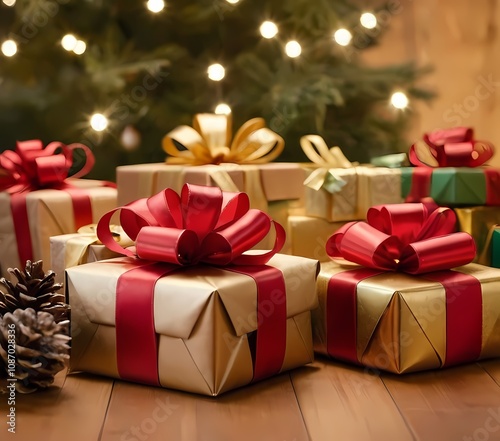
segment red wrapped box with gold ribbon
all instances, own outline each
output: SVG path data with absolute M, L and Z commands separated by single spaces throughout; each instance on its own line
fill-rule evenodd
M 347 224 L 331 237 L 327 244 L 327 252 L 331 257 L 355 263 L 348 267 L 336 262 L 323 263 L 318 282 L 319 307 L 313 315 L 313 329 L 315 350 L 319 353 L 366 367 L 400 373 L 447 367 L 480 359 L 500 356 L 500 270 L 475 264 L 468 264 L 475 256 L 475 245 L 471 236 L 463 232 L 454 233 L 455 217 L 451 209 L 441 208 L 429 213 L 424 204 L 406 204 L 371 207 L 366 221 Z
M 137 382 L 177 389 L 208 395 L 216 395 L 312 361 L 313 357 L 310 312 L 317 304 L 315 284 L 319 264 L 315 260 L 277 254 L 285 240 L 283 228 L 262 211 L 249 208 L 248 196 L 243 193 L 224 193 L 219 188 L 185 184 L 180 196 L 171 189 L 121 207 L 120 218 L 122 228 L 135 243 L 135 247 L 125 249 L 112 238 L 108 224 L 116 209 L 103 216 L 98 225 L 98 237 L 107 247 L 128 257 L 72 267 L 66 270 L 66 287 L 72 309 L 72 347 L 71 370 L 91 372 Z M 268 234 L 274 225 L 276 235 L 274 247 L 269 251 L 245 253 Z
M 0 156 L 0 239 L 2 246 L 0 257 L 0 264 L 3 275 L 7 277 L 7 268 L 12 267 L 24 267 L 26 260 L 43 260 L 50 263 L 50 243 L 48 239 L 52 236 L 76 232 L 82 226 L 98 221 L 103 214 L 116 206 L 117 192 L 114 184 L 101 181 L 78 179 L 90 171 L 94 163 L 94 157 L 89 148 L 81 144 L 72 144 L 67 146 L 58 142 L 52 142 L 44 148 L 40 140 L 18 142 L 16 151 L 6 150 Z M 73 155 L 76 150 L 83 152 L 87 162 L 77 173 L 69 175 L 73 164 Z

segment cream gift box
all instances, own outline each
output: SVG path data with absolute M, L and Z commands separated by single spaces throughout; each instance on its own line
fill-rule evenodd
M 256 331 L 262 318 L 257 315 L 257 290 L 253 278 L 230 270 L 204 265 L 198 265 L 179 270 L 159 279 L 154 290 L 154 331 L 158 337 L 158 373 L 160 386 L 208 395 L 216 395 L 250 383 L 253 377 L 252 347 Z M 72 341 L 71 372 L 82 371 L 118 378 L 115 313 L 117 282 L 121 275 L 137 266 L 136 259 L 120 258 L 73 267 L 66 270 L 66 288 L 72 310 Z M 267 264 L 283 273 L 287 296 L 274 296 L 264 311 L 271 311 L 279 304 L 286 302 L 286 347 L 281 372 L 309 363 L 313 358 L 310 312 L 317 304 L 315 285 L 318 264 L 315 260 L 277 254 Z M 132 344 L 128 350 L 134 351 Z

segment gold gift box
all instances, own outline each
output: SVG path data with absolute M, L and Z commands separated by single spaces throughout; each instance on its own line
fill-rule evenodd
M 446 349 L 446 311 L 445 288 L 439 283 L 427 280 L 422 277 L 408 275 L 403 273 L 388 272 L 359 281 L 356 290 L 356 352 L 358 362 L 364 366 L 396 373 L 401 373 L 440 368 L 445 361 Z M 500 357 L 500 270 L 476 264 L 470 264 L 453 270 L 473 276 L 480 281 L 482 293 L 482 338 L 480 358 Z M 317 280 L 319 308 L 313 311 L 313 328 L 314 348 L 316 352 L 327 355 L 326 299 L 329 280 L 338 273 L 347 269 L 333 262 L 321 263 L 321 270 Z
M 305 186 L 305 211 L 308 216 L 320 217 L 330 222 L 364 219 L 369 208 L 377 205 L 399 203 L 403 202 L 401 195 L 401 170 L 382 167 L 359 166 L 345 169 L 339 168 L 331 169 L 330 172 L 338 179 L 344 180 L 345 184 L 336 192 L 332 194 L 322 188 L 318 190 Z M 310 168 L 305 172 L 309 175 L 315 170 Z
M 250 383 L 253 376 L 252 358 L 248 334 L 256 330 L 257 293 L 254 278 L 219 268 L 201 265 L 185 268 L 160 279 L 156 284 L 154 302 L 155 330 L 159 337 L 158 367 L 160 384 L 164 387 L 213 396 Z M 115 304 L 116 286 L 119 276 L 136 265 L 132 259 L 120 258 L 73 267 L 66 270 L 66 289 L 72 309 L 72 340 L 71 371 L 83 371 L 118 378 L 115 329 Z M 313 356 L 310 310 L 317 306 L 315 284 L 319 263 L 314 260 L 284 255 L 276 255 L 270 260 L 269 264 L 283 272 L 286 290 L 287 327 L 285 356 L 281 372 L 312 362 Z
M 83 264 L 120 257 L 122 255 L 110 250 L 98 240 L 95 231 L 95 225 L 84 227 L 75 233 L 54 236 L 50 238 L 51 269 L 55 272 L 55 283 L 64 283 L 64 269 Z M 121 246 L 125 247 L 132 246 L 133 242 L 118 225 L 112 228 L 115 240 L 119 242 Z M 89 232 L 92 227 L 93 232 Z
M 159 163 L 122 166 L 116 168 L 118 195 L 118 205 L 121 206 L 138 199 L 152 196 L 166 188 L 170 188 L 180 194 L 182 186 L 186 183 L 209 186 L 219 186 L 225 191 L 239 191 L 247 193 L 250 200 L 251 208 L 259 209 L 267 213 L 274 220 L 286 228 L 289 207 L 297 200 L 303 197 L 304 170 L 297 164 L 291 163 L 269 163 L 256 165 L 232 164 L 188 166 Z M 257 244 L 256 249 L 272 249 L 274 239 L 270 236 Z M 283 253 L 290 253 L 288 241 L 282 250 Z
M 477 253 L 476 262 L 486 265 L 490 265 L 491 261 L 491 256 L 487 251 L 489 234 L 492 227 L 500 223 L 500 207 L 488 206 L 476 206 L 474 207 L 455 208 L 454 210 L 457 216 L 458 226 L 459 230 L 471 234 L 475 241 L 477 249 Z
M 27 210 L 30 230 L 25 233 L 30 234 L 33 248 L 33 260 L 43 260 L 48 265 L 50 261 L 50 237 L 65 234 L 76 232 L 71 196 L 63 190 L 43 189 L 28 193 L 26 197 Z M 24 267 L 25 262 L 20 262 L 17 245 L 11 208 L 11 196 L 6 192 L 0 192 L 0 240 L 2 251 L 0 255 L 0 266 L 3 276 L 8 277 L 7 268 Z M 77 179 L 68 179 L 72 184 L 80 188 L 85 188 L 91 200 L 93 222 L 97 222 L 106 212 L 116 207 L 117 199 L 117 192 L 115 188 L 101 186 L 102 182 L 94 180 Z
M 316 259 L 322 262 L 330 259 L 326 252 L 325 246 L 329 237 L 342 226 L 345 225 L 345 222 L 329 222 L 323 219 L 308 216 L 290 215 L 288 218 L 288 234 L 287 239 L 290 245 L 290 254 L 308 258 Z

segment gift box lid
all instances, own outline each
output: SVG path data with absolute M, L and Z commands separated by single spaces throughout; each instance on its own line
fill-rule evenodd
M 251 277 L 220 268 L 203 265 L 191 267 L 185 267 L 158 280 L 155 289 L 154 309 L 155 319 L 155 329 L 158 334 L 184 339 L 188 338 L 207 304 L 215 294 L 223 306 L 237 336 L 257 330 L 257 291 L 255 283 Z M 69 301 L 72 305 L 72 293 L 78 292 L 79 302 L 90 322 L 102 325 L 115 326 L 115 303 L 117 282 L 120 275 L 136 266 L 132 258 L 118 258 L 77 266 L 66 270 L 66 288 L 70 295 Z M 293 317 L 317 306 L 315 282 L 320 266 L 316 260 L 278 254 L 270 260 L 269 265 L 281 270 L 285 278 L 287 317 Z M 284 298 L 277 292 L 271 294 L 272 301 L 261 307 L 264 312 L 273 308 L 273 302 L 281 302 Z

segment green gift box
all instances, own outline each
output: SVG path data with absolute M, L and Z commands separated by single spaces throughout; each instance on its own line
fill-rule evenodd
M 496 268 L 500 268 L 500 226 L 497 226 L 493 231 L 492 237 L 491 256 L 491 266 Z
M 439 205 L 459 206 L 470 205 L 499 205 L 498 196 L 500 189 L 499 170 L 491 168 L 451 167 L 442 167 L 433 169 L 430 181 L 430 189 L 429 194 L 420 196 L 429 196 Z M 401 167 L 402 196 L 406 198 L 410 193 L 412 185 L 413 173 L 419 168 L 413 167 Z

